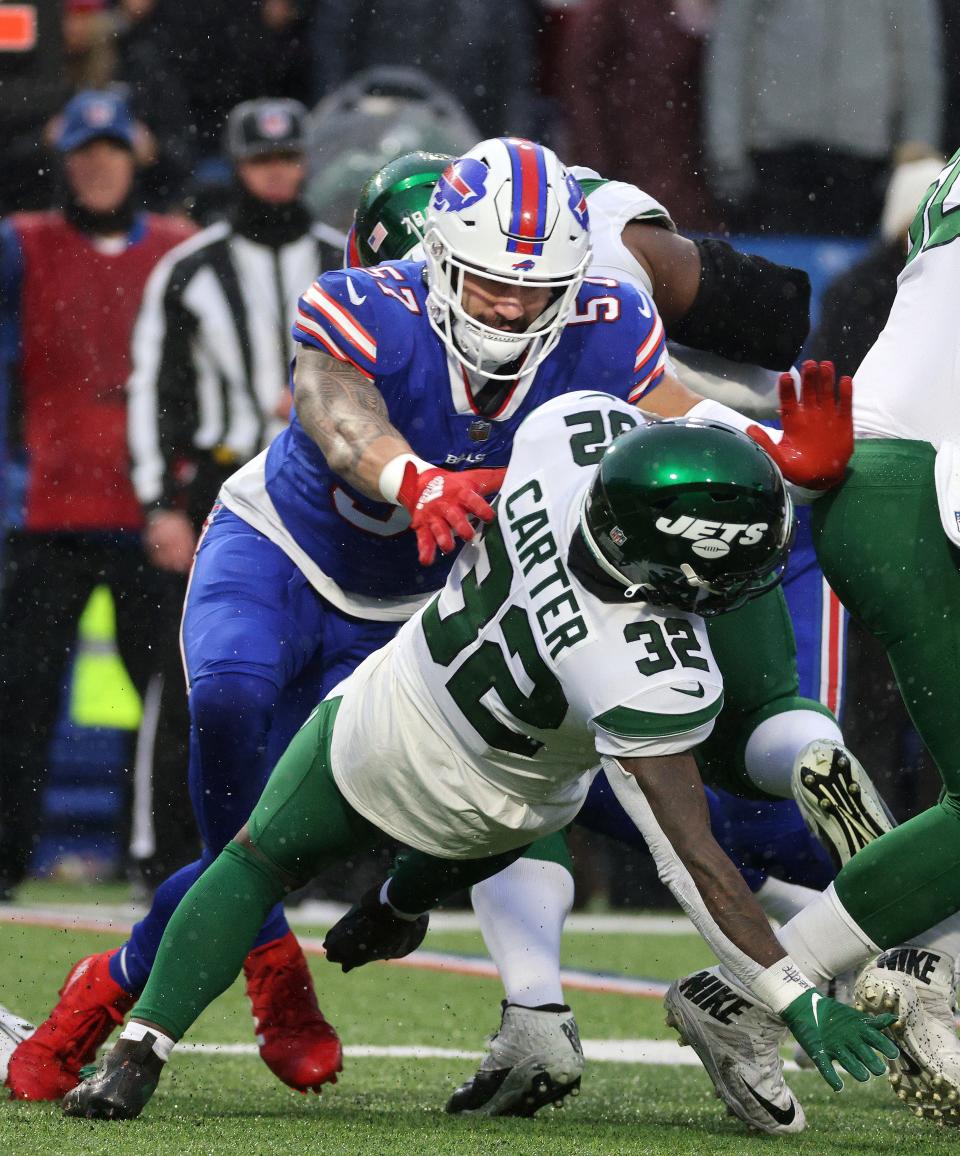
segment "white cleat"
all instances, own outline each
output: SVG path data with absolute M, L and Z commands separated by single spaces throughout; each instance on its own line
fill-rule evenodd
M 549 1104 L 558 1107 L 566 1096 L 579 1094 L 584 1061 L 577 1024 L 571 1011 L 528 1008 L 503 1002 L 500 1030 L 489 1039 L 489 1048 L 474 1076 L 455 1091 L 446 1105 L 449 1114 L 532 1117 L 539 1108 Z
M 787 1033 L 785 1024 L 766 1008 L 732 987 L 720 976 L 718 966 L 692 974 L 674 983 L 663 1001 L 667 1012 L 667 1025 L 678 1031 L 681 1044 L 690 1044 L 699 1056 L 712 1080 L 718 1095 L 732 1113 L 753 1127 L 769 1134 L 793 1134 L 803 1130 L 806 1122 L 803 1108 L 784 1080 L 780 1047 Z
M 899 1018 L 888 1030 L 901 1050 L 898 1059 L 888 1061 L 889 1080 L 897 1097 L 917 1116 L 943 1125 L 960 1126 L 960 1048 L 955 1021 L 954 961 L 948 955 L 925 948 L 906 945 L 885 951 L 862 971 L 855 987 L 856 1007 L 873 1013 L 892 1012 Z
M 839 869 L 858 851 L 896 825 L 885 804 L 859 761 L 841 744 L 824 740 L 816 740 L 805 747 L 797 757 L 792 773 L 792 792 L 807 826 L 827 849 Z
M 0 1086 L 6 1081 L 10 1057 L 22 1041 L 32 1035 L 36 1029 L 33 1025 L 0 1004 Z

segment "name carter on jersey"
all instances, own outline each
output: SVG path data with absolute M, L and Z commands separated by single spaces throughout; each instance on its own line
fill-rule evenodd
M 547 528 L 549 520 L 541 484 L 533 477 L 507 497 L 504 503 L 509 528 L 524 576 L 529 576 L 536 566 L 544 567 L 543 576 L 529 591 L 535 619 L 551 658 L 555 660 L 563 650 L 574 648 L 589 638 L 589 632 L 563 561 L 557 556 L 558 550 L 554 534 Z M 561 622 L 551 628 L 546 624 L 549 618 L 562 618 Z M 549 590 L 549 599 L 543 603 L 539 601 Z

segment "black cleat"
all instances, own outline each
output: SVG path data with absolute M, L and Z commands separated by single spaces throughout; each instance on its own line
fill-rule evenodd
M 133 1119 L 138 1117 L 156 1088 L 164 1063 L 152 1048 L 157 1037 L 148 1032 L 139 1042 L 120 1038 L 92 1074 L 64 1097 L 61 1104 L 64 1115 L 92 1119 Z

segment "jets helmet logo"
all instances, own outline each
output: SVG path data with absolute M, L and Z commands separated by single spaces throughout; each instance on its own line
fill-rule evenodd
M 655 524 L 657 529 L 666 534 L 692 541 L 691 551 L 704 558 L 717 558 L 729 553 L 732 542 L 744 546 L 756 545 L 762 541 L 763 534 L 769 527 L 769 523 L 727 523 L 695 518 L 691 516 L 682 516 L 672 520 L 667 517 L 660 517 Z

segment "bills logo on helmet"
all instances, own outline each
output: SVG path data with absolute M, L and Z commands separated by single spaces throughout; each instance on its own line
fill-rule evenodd
M 489 171 L 482 161 L 469 157 L 464 157 L 452 163 L 439 178 L 433 198 L 432 206 L 436 211 L 457 212 L 480 200 L 486 192 L 486 179 Z
M 515 263 L 511 266 L 512 270 L 523 271 L 528 271 L 535 268 L 535 262 L 531 259 L 528 259 Z
M 576 179 L 572 174 L 568 173 L 566 177 L 566 184 L 569 195 L 568 205 L 573 215 L 584 230 L 589 230 L 589 218 L 587 201 L 581 187 Z

